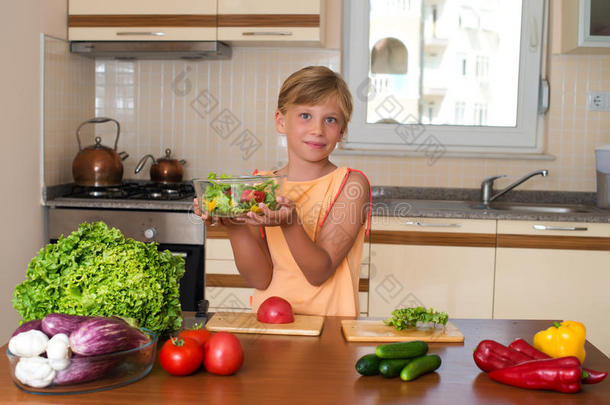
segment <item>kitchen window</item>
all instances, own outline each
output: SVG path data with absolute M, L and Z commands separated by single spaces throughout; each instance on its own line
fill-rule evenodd
M 389 151 L 422 153 L 422 146 L 434 141 L 445 152 L 530 154 L 542 152 L 542 117 L 539 113 L 539 91 L 542 67 L 543 30 L 546 0 L 425 0 L 412 2 L 408 8 L 404 2 L 393 0 L 345 0 L 344 75 L 354 95 L 354 112 L 347 136 L 341 145 L 343 150 L 358 150 L 370 153 Z M 470 112 L 466 111 L 466 105 L 472 106 Z

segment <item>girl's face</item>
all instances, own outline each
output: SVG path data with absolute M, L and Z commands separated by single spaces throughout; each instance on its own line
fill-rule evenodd
M 284 115 L 278 110 L 275 114 L 276 127 L 278 132 L 286 135 L 289 156 L 311 162 L 318 162 L 327 158 L 341 139 L 343 135 L 343 118 L 337 102 L 336 97 L 329 97 L 324 103 L 316 105 L 288 105 Z

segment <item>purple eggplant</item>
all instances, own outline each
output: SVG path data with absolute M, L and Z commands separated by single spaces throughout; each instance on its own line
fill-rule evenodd
M 38 330 L 42 331 L 42 321 L 40 320 L 32 320 L 27 322 L 26 322 L 20 326 L 15 330 L 11 336 L 12 337 L 20 333 L 25 332 L 31 330 Z
M 85 316 L 71 315 L 59 313 L 52 313 L 45 316 L 42 320 L 42 328 L 43 332 L 50 336 L 60 333 L 63 333 L 69 336 L 74 330 L 76 330 L 81 323 L 91 318 L 92 317 Z
M 96 317 L 83 322 L 70 335 L 70 347 L 74 353 L 85 356 L 90 356 L 111 353 L 136 348 L 142 344 L 142 333 L 136 329 L 131 327 L 123 321 L 111 318 L 101 317 Z
M 58 370 L 52 384 L 59 385 L 66 385 L 77 384 L 92 381 L 100 378 L 105 374 L 113 367 L 119 363 L 121 359 L 110 357 L 112 358 L 79 357 L 73 357 L 71 360 L 70 366 L 64 370 L 59 371 Z

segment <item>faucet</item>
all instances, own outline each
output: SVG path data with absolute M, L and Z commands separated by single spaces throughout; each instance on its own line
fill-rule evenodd
M 499 178 L 506 177 L 506 175 L 502 175 L 492 176 L 484 179 L 481 184 L 481 200 L 484 205 L 489 205 L 493 201 L 505 194 L 532 177 L 539 175 L 546 177 L 548 174 L 548 170 L 544 169 L 543 170 L 539 170 L 529 173 L 500 191 L 493 195 L 493 184 L 495 180 Z

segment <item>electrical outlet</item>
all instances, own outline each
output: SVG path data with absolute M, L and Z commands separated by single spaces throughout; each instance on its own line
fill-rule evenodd
M 606 92 L 592 91 L 587 92 L 587 109 L 590 111 L 610 111 L 610 93 Z

